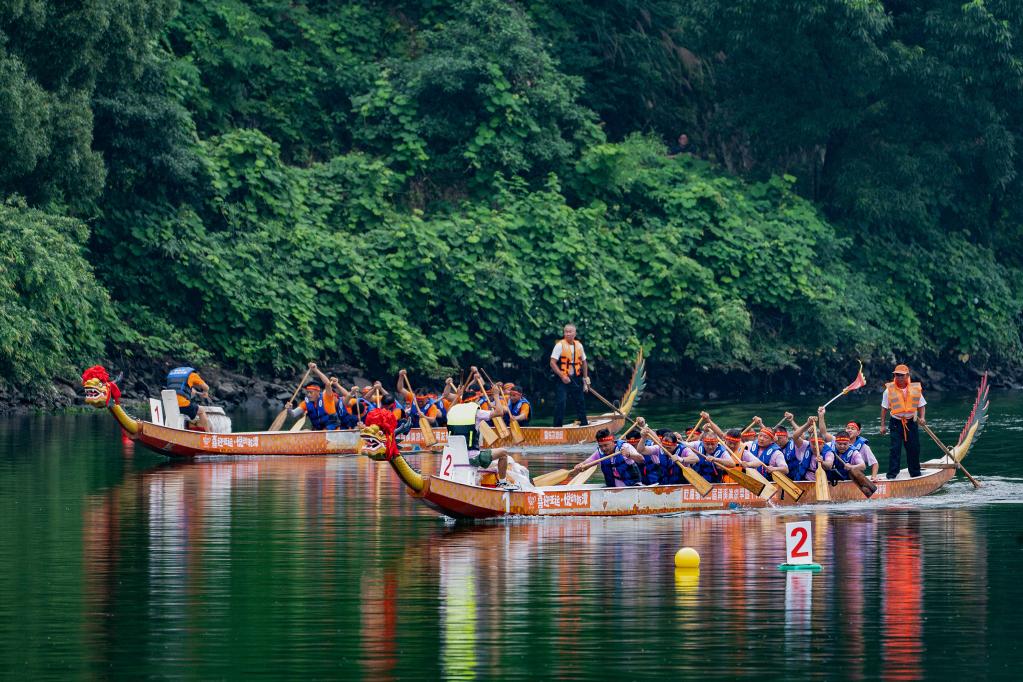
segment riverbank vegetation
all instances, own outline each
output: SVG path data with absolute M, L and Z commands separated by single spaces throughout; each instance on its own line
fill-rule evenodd
M 849 359 L 1021 368 L 1023 184 L 1019 149 L 1023 118 L 1023 12 L 1018 3 L 995 0 L 917 2 L 768 0 L 608 2 L 213 0 L 92 0 L 75 6 L 32 0 L 0 8 L 0 223 L 0 375 L 20 387 L 102 358 L 170 357 L 263 372 L 282 371 L 314 357 L 389 372 L 401 367 L 434 374 L 470 359 L 524 363 L 540 359 L 564 321 L 575 320 L 593 358 L 620 363 L 642 343 L 658 361 L 691 372 L 767 373 L 796 368 L 820 376 L 849 374 Z M 692 145 L 671 156 L 666 148 L 684 131 Z

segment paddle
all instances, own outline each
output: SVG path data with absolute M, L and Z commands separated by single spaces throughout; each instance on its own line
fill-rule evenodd
M 683 475 L 686 479 L 697 491 L 702 497 L 707 495 L 712 488 L 712 484 L 690 467 L 683 463 L 681 459 L 667 452 L 660 444 L 657 439 L 652 439 L 659 449 L 681 468 Z M 638 426 L 636 420 L 631 419 L 623 414 L 610 402 L 591 387 L 589 392 L 600 401 L 616 412 L 622 415 L 634 427 Z M 702 418 L 697 423 L 698 426 Z M 639 427 L 642 431 L 643 427 Z
M 412 404 L 416 404 L 419 415 L 418 423 L 423 438 L 423 442 L 426 447 L 432 447 L 437 441 L 431 425 L 427 417 L 418 407 L 417 399 L 406 374 L 402 374 L 406 388 L 411 396 L 410 401 L 410 413 Z
M 562 469 L 539 476 L 533 479 L 534 485 L 541 486 L 547 486 L 558 485 L 563 481 L 571 474 L 572 470 Z M 585 464 L 584 469 L 582 473 L 593 471 L 593 467 L 608 459 L 609 459 L 621 453 L 613 452 L 612 453 Z
M 286 407 L 280 411 L 267 430 L 270 431 L 280 431 L 288 415 L 289 409 Z M 309 375 L 312 370 L 309 368 L 305 373 L 301 381 L 288 402 L 292 402 L 294 401 Z
M 501 438 L 509 438 L 511 433 L 507 425 L 504 420 L 503 416 L 493 416 L 492 419 L 498 435 Z M 495 384 L 486 373 L 485 370 L 482 370 L 483 375 L 486 375 L 486 379 L 490 384 L 491 390 L 494 394 L 492 400 L 497 404 L 499 397 L 499 390 L 495 388 Z M 483 387 L 485 394 L 487 389 Z
M 492 390 L 496 390 L 495 400 L 499 400 L 506 412 L 508 412 L 508 425 L 510 428 L 510 433 L 513 443 L 517 444 L 522 442 L 525 438 L 521 425 L 514 419 L 510 413 L 509 402 L 502 385 L 494 382 L 483 369 L 484 377 L 490 382 Z M 508 433 L 501 433 L 501 427 L 504 423 L 504 417 L 496 417 L 495 422 L 499 434 L 504 438 L 508 437 Z
M 722 445 L 735 464 L 734 468 L 722 467 L 733 480 L 756 496 L 769 501 L 777 491 L 777 487 L 769 481 L 755 469 L 745 469 L 740 458 L 732 450 L 724 440 Z
M 817 464 L 815 472 L 815 483 L 816 497 L 818 502 L 829 502 L 831 498 L 830 495 L 830 489 L 823 463 L 815 460 Z M 818 443 L 818 432 L 816 422 L 814 422 L 813 429 L 813 439 L 812 441 L 816 457 L 820 457 L 820 449 Z
M 303 415 L 295 422 L 289 430 L 290 432 L 294 432 L 301 431 L 306 423 L 307 417 L 306 415 Z
M 926 423 L 919 424 L 945 454 L 956 464 L 957 469 L 961 471 L 965 475 L 975 488 L 980 488 L 981 484 L 962 466 L 960 462 L 956 460 L 951 450 L 937 437 Z
M 484 444 L 489 447 L 499 439 L 499 436 L 491 426 L 485 422 L 481 421 L 477 426 Z M 475 381 L 486 396 L 486 389 L 478 370 L 475 369 L 474 379 L 469 380 L 466 387 L 471 386 Z

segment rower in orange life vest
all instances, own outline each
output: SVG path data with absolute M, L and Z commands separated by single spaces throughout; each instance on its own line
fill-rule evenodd
M 173 369 L 168 373 L 166 381 L 166 388 L 175 391 L 180 413 L 187 418 L 189 422 L 195 422 L 199 429 L 205 431 L 209 430 L 208 420 L 205 412 L 199 412 L 199 406 L 191 400 L 197 395 L 209 399 L 209 387 L 192 367 L 184 366 Z
M 338 414 L 337 396 L 330 387 L 330 381 L 323 372 L 318 369 L 315 363 L 309 362 L 309 368 L 319 379 L 307 382 L 305 386 L 305 399 L 296 407 L 292 409 L 293 403 L 290 399 L 286 405 L 292 418 L 297 418 L 304 414 L 308 417 L 313 429 L 319 431 L 340 429 Z
M 910 382 L 909 369 L 905 364 L 899 364 L 894 368 L 893 381 L 885 385 L 881 406 L 880 427 L 880 434 L 884 436 L 889 428 L 892 432 L 889 465 L 886 477 L 890 480 L 896 478 L 901 468 L 901 451 L 904 446 L 907 454 L 907 461 L 910 477 L 917 477 L 921 475 L 919 456 L 920 451 L 918 423 L 925 424 L 925 407 L 927 403 L 922 394 L 922 385 L 918 382 Z M 886 416 L 890 411 L 890 418 L 886 423 Z
M 579 424 L 588 425 L 585 407 L 584 393 L 589 390 L 588 364 L 583 346 L 576 338 L 576 327 L 570 323 L 563 328 L 564 337 L 556 343 L 550 356 L 549 365 L 557 378 L 556 395 L 553 426 L 558 427 L 563 426 L 566 400 L 571 395 Z

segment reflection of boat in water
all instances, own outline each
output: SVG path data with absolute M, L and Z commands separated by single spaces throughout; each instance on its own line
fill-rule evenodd
M 609 487 L 594 485 L 531 487 L 512 491 L 478 485 L 463 473 L 467 465 L 458 464 L 464 457 L 464 444 L 445 447 L 444 462 L 450 455 L 455 467 L 442 467 L 437 475 L 424 475 L 418 472 L 399 454 L 388 460 L 413 497 L 452 518 L 479 519 L 520 516 L 607 516 L 644 515 L 813 503 L 818 502 L 814 482 L 797 482 L 802 494 L 797 500 L 788 494 L 766 500 L 736 483 L 717 483 L 704 497 L 690 484 L 623 487 Z M 959 462 L 965 457 L 986 419 L 987 405 L 986 381 L 982 383 L 975 405 L 950 460 L 934 459 L 924 463 L 922 476 L 910 477 L 907 470 L 903 470 L 896 479 L 879 482 L 871 500 L 920 497 L 934 493 L 953 477 Z M 863 501 L 867 499 L 855 481 L 844 481 L 829 487 L 831 502 Z

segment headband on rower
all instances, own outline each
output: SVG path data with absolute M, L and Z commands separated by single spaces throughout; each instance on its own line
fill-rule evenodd
M 783 436 L 787 436 L 789 432 L 785 429 L 778 429 L 773 432 L 773 435 L 776 437 Z
M 837 443 L 849 443 L 851 439 L 847 436 L 836 436 L 835 441 Z
M 759 435 L 765 435 L 768 437 L 773 439 L 775 435 L 773 430 L 769 428 L 765 427 L 759 432 Z
M 614 442 L 615 440 L 614 436 L 612 435 L 608 435 L 597 439 L 597 443 L 605 443 Z

